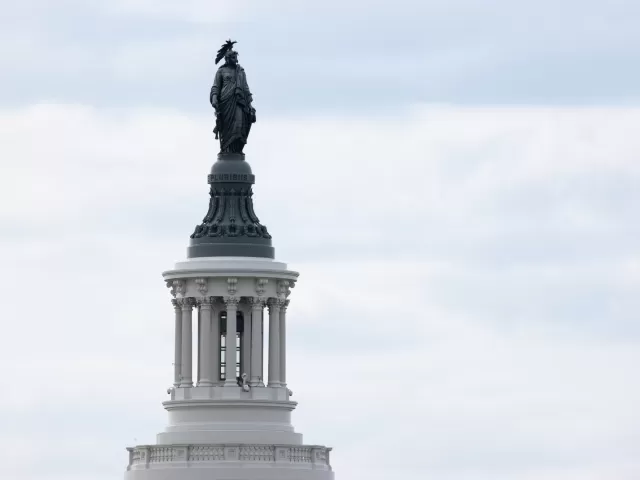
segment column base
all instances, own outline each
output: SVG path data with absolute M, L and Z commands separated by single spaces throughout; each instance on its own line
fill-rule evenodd
M 287 388 L 279 387 L 250 386 L 247 392 L 237 385 L 232 386 L 214 385 L 212 386 L 179 387 L 167 390 L 170 395 L 170 401 L 231 399 L 229 398 L 248 400 L 289 401 L 290 396 Z

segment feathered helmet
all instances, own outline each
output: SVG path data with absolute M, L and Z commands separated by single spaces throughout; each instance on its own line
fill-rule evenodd
M 217 54 L 215 62 L 217 65 L 221 59 L 225 57 L 228 53 L 233 51 L 233 45 L 238 42 L 234 41 L 231 41 L 230 39 L 224 43 L 218 51 Z

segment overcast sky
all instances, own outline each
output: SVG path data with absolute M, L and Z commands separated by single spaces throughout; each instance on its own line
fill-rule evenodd
M 215 69 L 214 54 L 225 39 L 233 38 L 254 95 L 258 118 L 245 151 L 256 175 L 255 211 L 273 235 L 277 258 L 302 273 L 289 307 L 289 383 L 299 404 L 292 420 L 307 443 L 333 446 L 332 461 L 338 480 L 635 480 L 640 478 L 640 322 L 640 161 L 640 32 L 640 3 L 633 0 L 442 0 L 348 1 L 86 0 L 0 0 L 0 237 L 2 309 L 0 360 L 5 381 L 0 398 L 0 460 L 3 478 L 14 480 L 120 480 L 128 460 L 124 447 L 152 442 L 167 420 L 161 404 L 172 381 L 173 311 L 160 273 L 184 257 L 190 234 L 208 206 L 206 176 L 217 152 L 208 93 Z

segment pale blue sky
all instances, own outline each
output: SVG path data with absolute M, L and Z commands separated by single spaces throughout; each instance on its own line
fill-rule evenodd
M 220 11 L 217 2 L 191 1 L 178 3 L 134 0 L 113 2 L 32 0 L 24 2 L 4 2 L 0 39 L 0 65 L 3 71 L 2 105 L 23 105 L 38 101 L 82 102 L 102 106 L 164 106 L 194 111 L 207 107 L 201 103 L 215 68 L 211 59 L 222 38 L 237 38 L 242 62 L 247 63 L 260 105 L 264 111 L 367 110 L 381 111 L 401 108 L 419 102 L 448 102 L 468 104 L 637 104 L 640 86 L 640 39 L 635 20 L 640 14 L 640 5 L 632 1 L 565 0 L 549 1 L 459 0 L 444 2 L 402 0 L 391 2 L 322 2 L 317 5 L 280 1 L 259 4 L 255 2 L 231 2 Z
M 215 52 L 227 37 L 234 38 L 254 94 L 258 117 L 245 152 L 256 176 L 256 212 L 273 234 L 277 257 L 302 273 L 289 310 L 289 381 L 299 405 L 292 420 L 307 442 L 330 445 L 337 480 L 635 480 L 640 477 L 640 384 L 636 370 L 640 360 L 640 226 L 640 126 L 639 3 L 630 1 L 326 1 L 22 0 L 2 3 L 0 18 L 0 288 L 3 304 L 0 362 L 6 383 L 0 398 L 0 461 L 9 480 L 108 480 L 121 478 L 127 461 L 125 446 L 152 442 L 167 420 L 161 404 L 172 377 L 172 308 L 160 274 L 184 256 L 189 235 L 207 210 L 206 174 L 217 153 L 208 98 Z

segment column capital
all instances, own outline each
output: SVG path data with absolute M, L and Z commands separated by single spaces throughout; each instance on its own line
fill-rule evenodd
M 240 298 L 235 296 L 224 296 L 224 301 L 227 307 L 232 306 L 233 306 L 237 307 L 240 301 Z
M 254 310 L 262 310 L 264 307 L 266 303 L 266 299 L 263 297 L 246 297 L 247 301 L 247 302 L 251 307 Z
M 289 304 L 289 300 L 287 300 L 283 298 L 270 298 L 267 305 L 277 307 L 280 309 L 286 309 Z
M 203 308 L 205 309 L 209 309 L 212 307 L 213 301 L 213 297 L 204 296 L 206 297 L 202 297 L 197 300 L 199 305 Z
M 172 304 L 174 308 L 179 309 L 181 308 L 181 303 L 180 299 L 176 299 L 175 298 L 171 299 L 171 304 Z
M 270 315 L 271 314 L 276 311 L 279 311 L 281 307 L 280 300 L 281 299 L 274 298 L 270 298 L 267 300 L 267 304 L 269 311 Z
M 180 303 L 182 307 L 183 311 L 190 311 L 193 307 L 195 303 L 193 298 L 189 297 L 181 299 L 180 298 Z
M 216 306 L 221 306 L 225 304 L 224 298 L 213 296 L 210 297 L 211 305 L 215 307 Z

